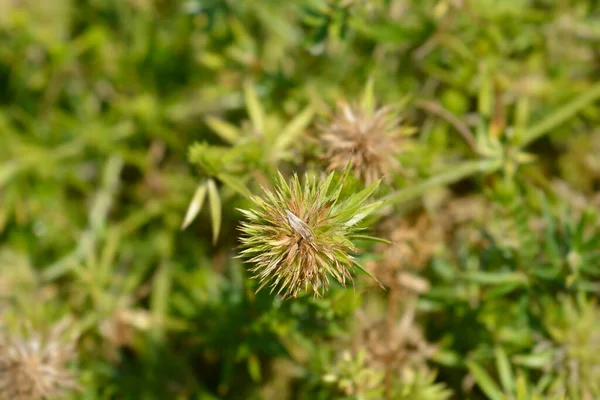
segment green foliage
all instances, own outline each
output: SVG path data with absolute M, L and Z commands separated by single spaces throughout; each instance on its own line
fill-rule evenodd
M 228 0 L 0 1 L 0 399 L 15 393 L 39 393 L 12 376 L 38 377 L 46 371 L 62 371 L 69 390 L 71 373 L 80 385 L 66 398 L 79 399 L 553 399 L 586 400 L 600 397 L 600 312 L 597 304 L 600 285 L 600 89 L 597 61 L 600 44 L 600 7 L 595 0 L 370 0 L 306 0 L 284 1 Z M 64 327 L 71 333 L 60 357 L 41 357 L 35 370 L 13 351 L 32 347 L 26 337 L 41 338 L 50 349 Z M 370 125 L 411 134 L 410 140 L 364 140 L 368 116 L 378 115 L 375 107 L 400 113 L 399 119 Z M 297 290 L 285 302 L 280 294 L 256 290 L 264 283 L 310 283 L 323 297 Z M 358 159 L 373 163 L 371 149 L 384 147 L 376 156 L 402 168 L 370 168 L 382 184 L 366 186 Z M 324 147 L 323 132 L 331 133 L 335 152 Z M 323 171 L 347 163 L 346 170 L 327 175 Z M 345 127 L 354 129 L 352 136 L 334 136 Z M 335 104 L 358 105 L 361 113 Z M 326 292 L 323 279 L 334 277 Z

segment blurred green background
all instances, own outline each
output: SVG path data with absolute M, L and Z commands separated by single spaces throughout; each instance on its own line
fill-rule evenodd
M 72 366 L 82 386 L 72 399 L 445 399 L 593 399 L 600 398 L 600 310 L 595 303 L 599 290 L 600 88 L 600 2 L 593 0 L 86 0 L 0 0 L 0 315 L 8 327 L 28 320 L 41 329 L 70 314 L 79 333 L 78 358 Z M 379 104 L 400 104 L 406 123 L 418 130 L 400 157 L 404 170 L 381 190 L 381 196 L 416 186 L 439 173 L 458 171 L 451 185 L 429 185 L 405 203 L 387 207 L 372 224 L 377 233 L 401 245 L 389 256 L 385 247 L 371 247 L 361 257 L 389 290 L 358 277 L 355 289 L 335 287 L 321 300 L 310 296 L 284 301 L 257 289 L 237 255 L 238 207 L 249 206 L 240 192 L 260 193 L 259 184 L 273 180 L 275 171 L 321 171 L 319 128 L 339 100 L 357 101 L 370 81 Z M 214 196 L 182 231 L 181 227 L 196 190 L 211 181 Z M 462 176 L 458 164 L 487 157 L 503 161 L 492 171 Z M 409 289 L 396 292 L 380 277 L 399 268 Z M 294 138 L 281 149 L 272 143 L 292 120 L 300 125 Z M 266 139 L 256 140 L 256 109 L 265 114 Z M 244 139 L 232 144 L 227 135 L 233 125 Z M 399 327 L 397 333 L 376 328 L 382 320 Z

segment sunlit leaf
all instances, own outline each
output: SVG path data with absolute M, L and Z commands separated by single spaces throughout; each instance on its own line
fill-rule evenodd
M 290 144 L 299 139 L 300 136 L 312 120 L 314 113 L 312 106 L 309 106 L 294 118 L 283 130 L 277 137 L 275 145 L 275 148 L 279 150 L 285 150 Z
M 207 188 L 206 183 L 203 183 L 198 186 L 190 203 L 182 224 L 181 227 L 182 230 L 187 228 L 196 217 L 201 210 L 206 196 Z
M 212 226 L 213 236 L 213 243 L 216 243 L 219 235 L 221 224 L 221 202 L 219 192 L 213 179 L 209 179 L 207 183 L 210 210 Z
M 224 140 L 231 144 L 238 142 L 241 136 L 241 131 L 235 126 L 227 122 L 214 117 L 208 116 L 205 120 L 208 126 L 217 134 Z
M 486 371 L 478 364 L 472 361 L 466 363 L 467 367 L 473 376 L 477 384 L 490 400 L 503 400 L 503 396 L 501 391 L 494 381 Z
M 254 127 L 259 134 L 265 134 L 265 114 L 264 110 L 254 86 L 251 82 L 247 82 L 244 87 L 245 99 L 249 115 Z

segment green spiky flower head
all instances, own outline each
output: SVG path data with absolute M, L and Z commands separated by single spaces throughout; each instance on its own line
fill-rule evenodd
M 344 179 L 335 188 L 333 172 L 322 182 L 306 176 L 303 185 L 295 174 L 288 185 L 280 173 L 275 191 L 265 190 L 263 197 L 252 197 L 256 207 L 251 210 L 241 210 L 248 220 L 241 224 L 242 237 L 241 241 L 243 249 L 240 255 L 254 265 L 251 270 L 260 282 L 259 290 L 268 284 L 285 298 L 295 297 L 303 290 L 311 288 L 315 295 L 321 295 L 329 288 L 331 276 L 343 286 L 349 281 L 353 280 L 351 271 L 355 268 L 363 269 L 357 264 L 355 257 L 356 248 L 352 240 L 363 236 L 359 234 L 360 228 L 356 225 L 378 207 L 378 203 L 364 204 L 377 187 L 376 183 L 345 199 L 341 198 Z

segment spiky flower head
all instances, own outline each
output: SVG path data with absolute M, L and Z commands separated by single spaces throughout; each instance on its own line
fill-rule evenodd
M 38 333 L 29 333 L 23 336 L 11 336 L 4 332 L 0 332 L 0 400 L 39 400 L 49 398 L 53 399 L 62 397 L 70 390 L 75 389 L 77 385 L 72 374 L 66 365 L 75 358 L 74 340 L 64 341 L 63 333 L 67 325 L 66 320 L 61 323 L 55 325 L 45 337 Z
M 271 291 L 278 287 L 278 294 L 282 293 L 284 298 L 295 297 L 304 289 L 311 287 L 315 295 L 322 295 L 330 286 L 330 276 L 343 285 L 352 280 L 351 270 L 355 268 L 362 269 L 357 263 L 353 255 L 357 250 L 351 239 L 361 237 L 357 225 L 361 220 L 378 207 L 378 203 L 364 204 L 376 188 L 376 183 L 345 199 L 341 199 L 343 180 L 337 188 L 333 187 L 334 174 L 332 173 L 322 182 L 306 177 L 302 186 L 296 174 L 288 184 L 280 173 L 275 191 L 265 190 L 264 197 L 253 197 L 256 208 L 252 210 L 241 210 L 248 220 L 241 224 L 241 241 L 243 249 L 240 255 L 255 265 L 251 270 L 260 282 L 259 291 L 266 285 L 271 285 Z
M 369 184 L 381 178 L 389 179 L 392 172 L 400 167 L 397 157 L 402 149 L 402 145 L 407 135 L 414 131 L 409 128 L 400 126 L 401 119 L 390 105 L 375 110 L 364 101 L 357 105 L 353 105 L 343 102 L 338 105 L 338 111 L 333 117 L 330 124 L 322 127 L 321 142 L 325 152 L 323 157 L 328 163 L 328 170 L 341 170 L 350 162 L 355 175 Z

